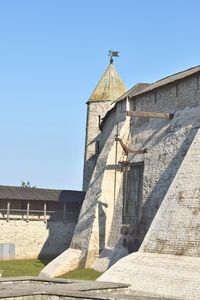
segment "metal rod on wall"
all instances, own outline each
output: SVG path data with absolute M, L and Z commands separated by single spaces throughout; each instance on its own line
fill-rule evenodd
M 117 171 L 115 167 L 114 176 L 114 207 L 115 209 L 116 199 L 116 183 Z M 116 142 L 115 147 L 115 166 L 117 165 L 118 155 L 118 142 L 119 141 L 115 140 L 115 144 Z M 115 139 L 119 138 L 118 137 L 118 122 L 116 125 L 116 134 Z

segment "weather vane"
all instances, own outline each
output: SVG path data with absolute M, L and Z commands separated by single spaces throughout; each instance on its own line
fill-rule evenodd
M 113 57 L 119 57 L 119 53 L 120 52 L 116 51 L 109 50 L 110 61 L 111 65 L 113 62 Z

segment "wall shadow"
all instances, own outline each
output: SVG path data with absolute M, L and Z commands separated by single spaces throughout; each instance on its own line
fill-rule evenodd
M 47 219 L 43 224 L 48 232 L 48 236 L 39 253 L 38 258 L 45 263 L 53 259 L 59 255 L 69 247 L 72 239 L 75 228 L 77 224 L 79 215 L 83 201 L 85 196 L 85 192 L 77 191 L 70 191 L 65 190 L 61 191 L 56 191 L 58 195 L 54 196 L 57 201 L 46 201 L 47 207 Z
M 139 232 L 140 246 L 155 216 L 168 190 L 171 184 L 174 179 L 179 168 L 195 136 L 198 129 L 200 129 L 196 127 L 190 129 L 176 154 L 173 158 L 168 166 L 164 171 L 150 194 L 147 200 L 142 207 L 141 216 L 139 223 Z

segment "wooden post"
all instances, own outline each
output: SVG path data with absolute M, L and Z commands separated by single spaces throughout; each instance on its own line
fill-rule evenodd
M 10 200 L 8 200 L 7 203 L 7 221 L 9 221 L 10 209 Z
M 66 217 L 66 203 L 64 202 L 63 216 L 63 221 L 65 221 Z
M 29 216 L 30 206 L 30 202 L 28 200 L 27 205 L 27 217 L 26 221 L 28 222 L 29 220 Z
M 46 219 L 47 207 L 46 200 L 44 203 L 44 221 L 46 224 Z

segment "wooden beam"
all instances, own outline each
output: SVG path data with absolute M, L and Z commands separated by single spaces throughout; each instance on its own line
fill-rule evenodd
M 121 139 L 117 137 L 116 136 L 115 141 L 118 141 L 123 149 L 125 153 L 125 155 L 128 155 L 130 153 L 137 155 L 138 154 L 143 154 L 147 152 L 147 149 L 141 150 L 133 150 L 129 148 L 123 143 L 122 139 Z
M 7 221 L 9 221 L 10 211 L 10 200 L 8 200 L 7 203 Z
M 64 201 L 63 214 L 63 221 L 65 221 L 66 217 L 66 203 Z
M 173 113 L 157 112 L 151 112 L 135 111 L 127 111 L 127 116 L 135 117 L 152 118 L 168 119 L 171 120 L 174 116 L 174 114 Z
M 28 200 L 27 205 L 27 216 L 26 220 L 28 223 L 29 219 L 29 215 L 30 207 L 30 202 Z
M 44 205 L 44 221 L 46 224 L 46 219 L 47 209 L 47 205 L 45 200 Z

